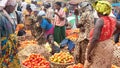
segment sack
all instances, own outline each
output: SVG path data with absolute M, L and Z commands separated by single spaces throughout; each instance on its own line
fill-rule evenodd
M 21 63 L 23 61 L 32 54 L 34 53 L 35 54 L 40 54 L 46 58 L 50 55 L 48 51 L 46 50 L 45 49 L 42 45 L 38 46 L 40 45 L 29 45 L 27 46 L 23 49 L 20 51 L 19 50 L 18 56 L 20 60 Z

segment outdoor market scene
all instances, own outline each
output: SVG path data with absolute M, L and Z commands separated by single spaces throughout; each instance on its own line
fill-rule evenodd
M 120 35 L 120 0 L 0 0 L 0 68 L 120 68 Z

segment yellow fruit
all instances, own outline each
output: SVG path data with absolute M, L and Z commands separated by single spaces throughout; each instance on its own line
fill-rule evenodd
M 61 53 L 56 53 L 52 56 L 50 57 L 50 61 L 58 63 L 70 63 L 74 62 L 74 59 L 72 55 L 69 54 L 71 53 L 66 52 L 68 53 L 64 52 L 59 52 Z

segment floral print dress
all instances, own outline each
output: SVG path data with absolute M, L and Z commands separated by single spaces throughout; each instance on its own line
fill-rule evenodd
M 83 26 L 79 28 L 82 29 L 84 29 L 84 31 L 80 31 L 79 37 L 77 41 L 77 46 L 76 44 L 74 54 L 75 60 L 76 63 L 80 63 L 84 64 L 85 60 L 85 54 L 86 48 L 88 44 L 89 40 L 89 35 L 90 31 L 93 27 L 94 23 L 94 16 L 92 15 L 92 11 L 87 11 L 83 13 L 82 14 L 80 20 L 78 23 Z

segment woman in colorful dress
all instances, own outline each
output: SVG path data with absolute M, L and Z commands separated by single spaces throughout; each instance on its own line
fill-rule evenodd
M 89 42 L 89 38 L 88 40 L 89 36 L 89 33 L 94 24 L 94 22 L 93 9 L 90 3 L 85 1 L 83 2 L 81 2 L 80 6 L 83 13 L 82 14 L 80 18 L 80 20 L 77 24 L 77 27 L 80 28 L 80 32 L 79 37 L 77 41 L 77 45 L 75 46 L 74 53 L 75 61 L 76 63 L 80 63 L 84 64 L 85 58 L 85 54 L 88 42 Z
M 4 9 L 0 10 L 0 44 L 1 42 L 0 47 L 0 68 L 20 68 L 19 60 L 17 56 L 17 51 L 18 53 L 17 49 L 16 40 L 16 35 L 14 34 L 15 30 L 14 26 L 15 28 L 15 21 L 12 19 L 11 18 L 9 14 L 13 12 L 15 8 L 16 4 L 16 0 L 7 0 L 9 1 L 5 0 L 1 0 L 0 3 L 1 3 L 0 5 L 4 3 L 4 6 L 3 5 L 1 6 L 6 7 Z M 1 2 L 3 1 L 4 1 L 5 2 Z
M 87 59 L 85 63 L 85 67 L 83 68 L 111 68 L 111 67 L 112 63 L 111 65 L 112 59 L 114 46 L 112 45 L 114 44 L 111 38 L 115 32 L 118 32 L 120 29 L 120 22 L 119 22 L 115 19 L 109 16 L 109 15 L 112 10 L 111 4 L 107 1 L 97 1 L 95 4 L 95 8 L 98 14 L 99 18 L 95 23 L 94 27 L 91 31 L 90 34 L 90 38 L 87 50 L 86 51 L 86 59 Z M 115 30 L 116 28 L 116 31 Z

